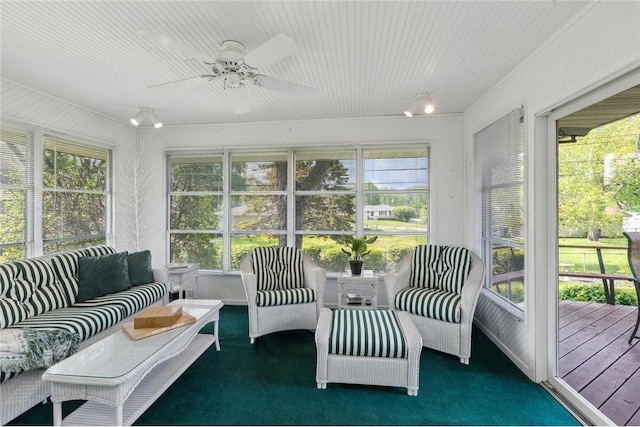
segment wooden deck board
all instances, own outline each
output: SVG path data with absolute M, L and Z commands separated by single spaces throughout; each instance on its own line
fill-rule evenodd
M 560 373 L 563 378 L 566 375 L 572 375 L 575 370 L 580 367 L 580 370 L 596 370 L 609 365 L 618 357 L 622 355 L 626 349 L 626 341 L 623 339 L 626 334 L 631 332 L 629 326 L 622 322 L 617 322 L 610 327 L 606 329 L 601 333 L 595 336 L 561 358 L 560 359 Z M 619 338 L 617 347 L 616 340 Z M 603 352 L 604 349 L 608 350 Z
M 634 340 L 631 345 L 627 343 L 637 316 L 637 307 L 625 306 L 614 306 L 603 304 L 569 301 L 560 301 L 559 312 L 559 370 L 561 378 L 618 425 L 640 425 L 640 348 L 640 340 Z
M 604 332 L 610 327 L 619 322 L 629 315 L 629 309 L 622 306 L 617 306 L 603 305 L 602 308 L 592 312 L 579 322 L 577 321 L 561 329 L 558 356 L 563 357 L 567 354 L 592 338 Z
M 635 373 L 621 386 L 620 386 L 610 398 L 600 406 L 600 410 L 608 414 L 608 417 L 618 425 L 628 425 L 632 416 L 637 412 L 640 405 L 640 370 L 637 368 L 640 366 L 638 358 L 636 358 L 635 367 Z

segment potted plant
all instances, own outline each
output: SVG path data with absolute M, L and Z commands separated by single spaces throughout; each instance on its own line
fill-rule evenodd
M 373 243 L 377 240 L 377 236 L 371 237 L 364 236 L 360 237 L 351 236 L 353 237 L 344 237 L 344 243 L 345 247 L 340 249 L 349 256 L 349 261 L 352 275 L 357 275 L 361 274 L 363 265 L 363 257 L 370 253 L 368 245 Z

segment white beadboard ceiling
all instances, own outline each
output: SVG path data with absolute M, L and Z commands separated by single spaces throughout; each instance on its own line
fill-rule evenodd
M 462 113 L 573 18 L 588 2 L 558 1 L 180 1 L 0 1 L 1 77 L 71 102 L 125 122 L 142 106 L 153 108 L 165 124 L 226 123 L 388 116 L 399 116 L 419 92 L 431 92 L 438 113 Z M 318 93 L 305 99 L 249 85 L 248 94 L 251 112 L 241 115 L 233 114 L 221 81 L 206 82 L 186 89 L 151 89 L 147 86 L 199 75 L 207 71 L 203 64 L 185 57 L 180 53 L 157 45 L 137 33 L 140 29 L 159 32 L 211 56 L 223 40 L 240 40 L 249 52 L 280 33 L 294 39 L 300 47 L 300 52 L 259 70 L 263 74 L 317 88 Z

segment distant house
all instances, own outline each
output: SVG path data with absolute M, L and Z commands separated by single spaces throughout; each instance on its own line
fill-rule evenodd
M 393 214 L 391 212 L 393 208 L 392 206 L 382 204 L 380 205 L 364 205 L 364 214 L 367 219 L 376 219 L 382 217 L 389 217 Z
M 628 232 L 633 232 L 640 231 L 640 212 L 628 212 L 628 216 L 625 216 L 622 221 L 622 227 L 623 231 Z

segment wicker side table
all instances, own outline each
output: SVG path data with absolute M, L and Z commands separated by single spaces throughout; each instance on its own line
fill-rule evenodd
M 378 276 L 374 274 L 371 270 L 364 270 L 361 275 L 353 275 L 348 272 L 341 273 L 337 280 L 338 302 L 338 309 L 351 308 L 358 308 L 377 309 L 377 290 Z M 357 291 L 357 293 L 365 294 L 361 304 L 347 304 L 347 297 L 345 294 L 350 291 Z M 371 302 L 367 305 L 367 300 Z

